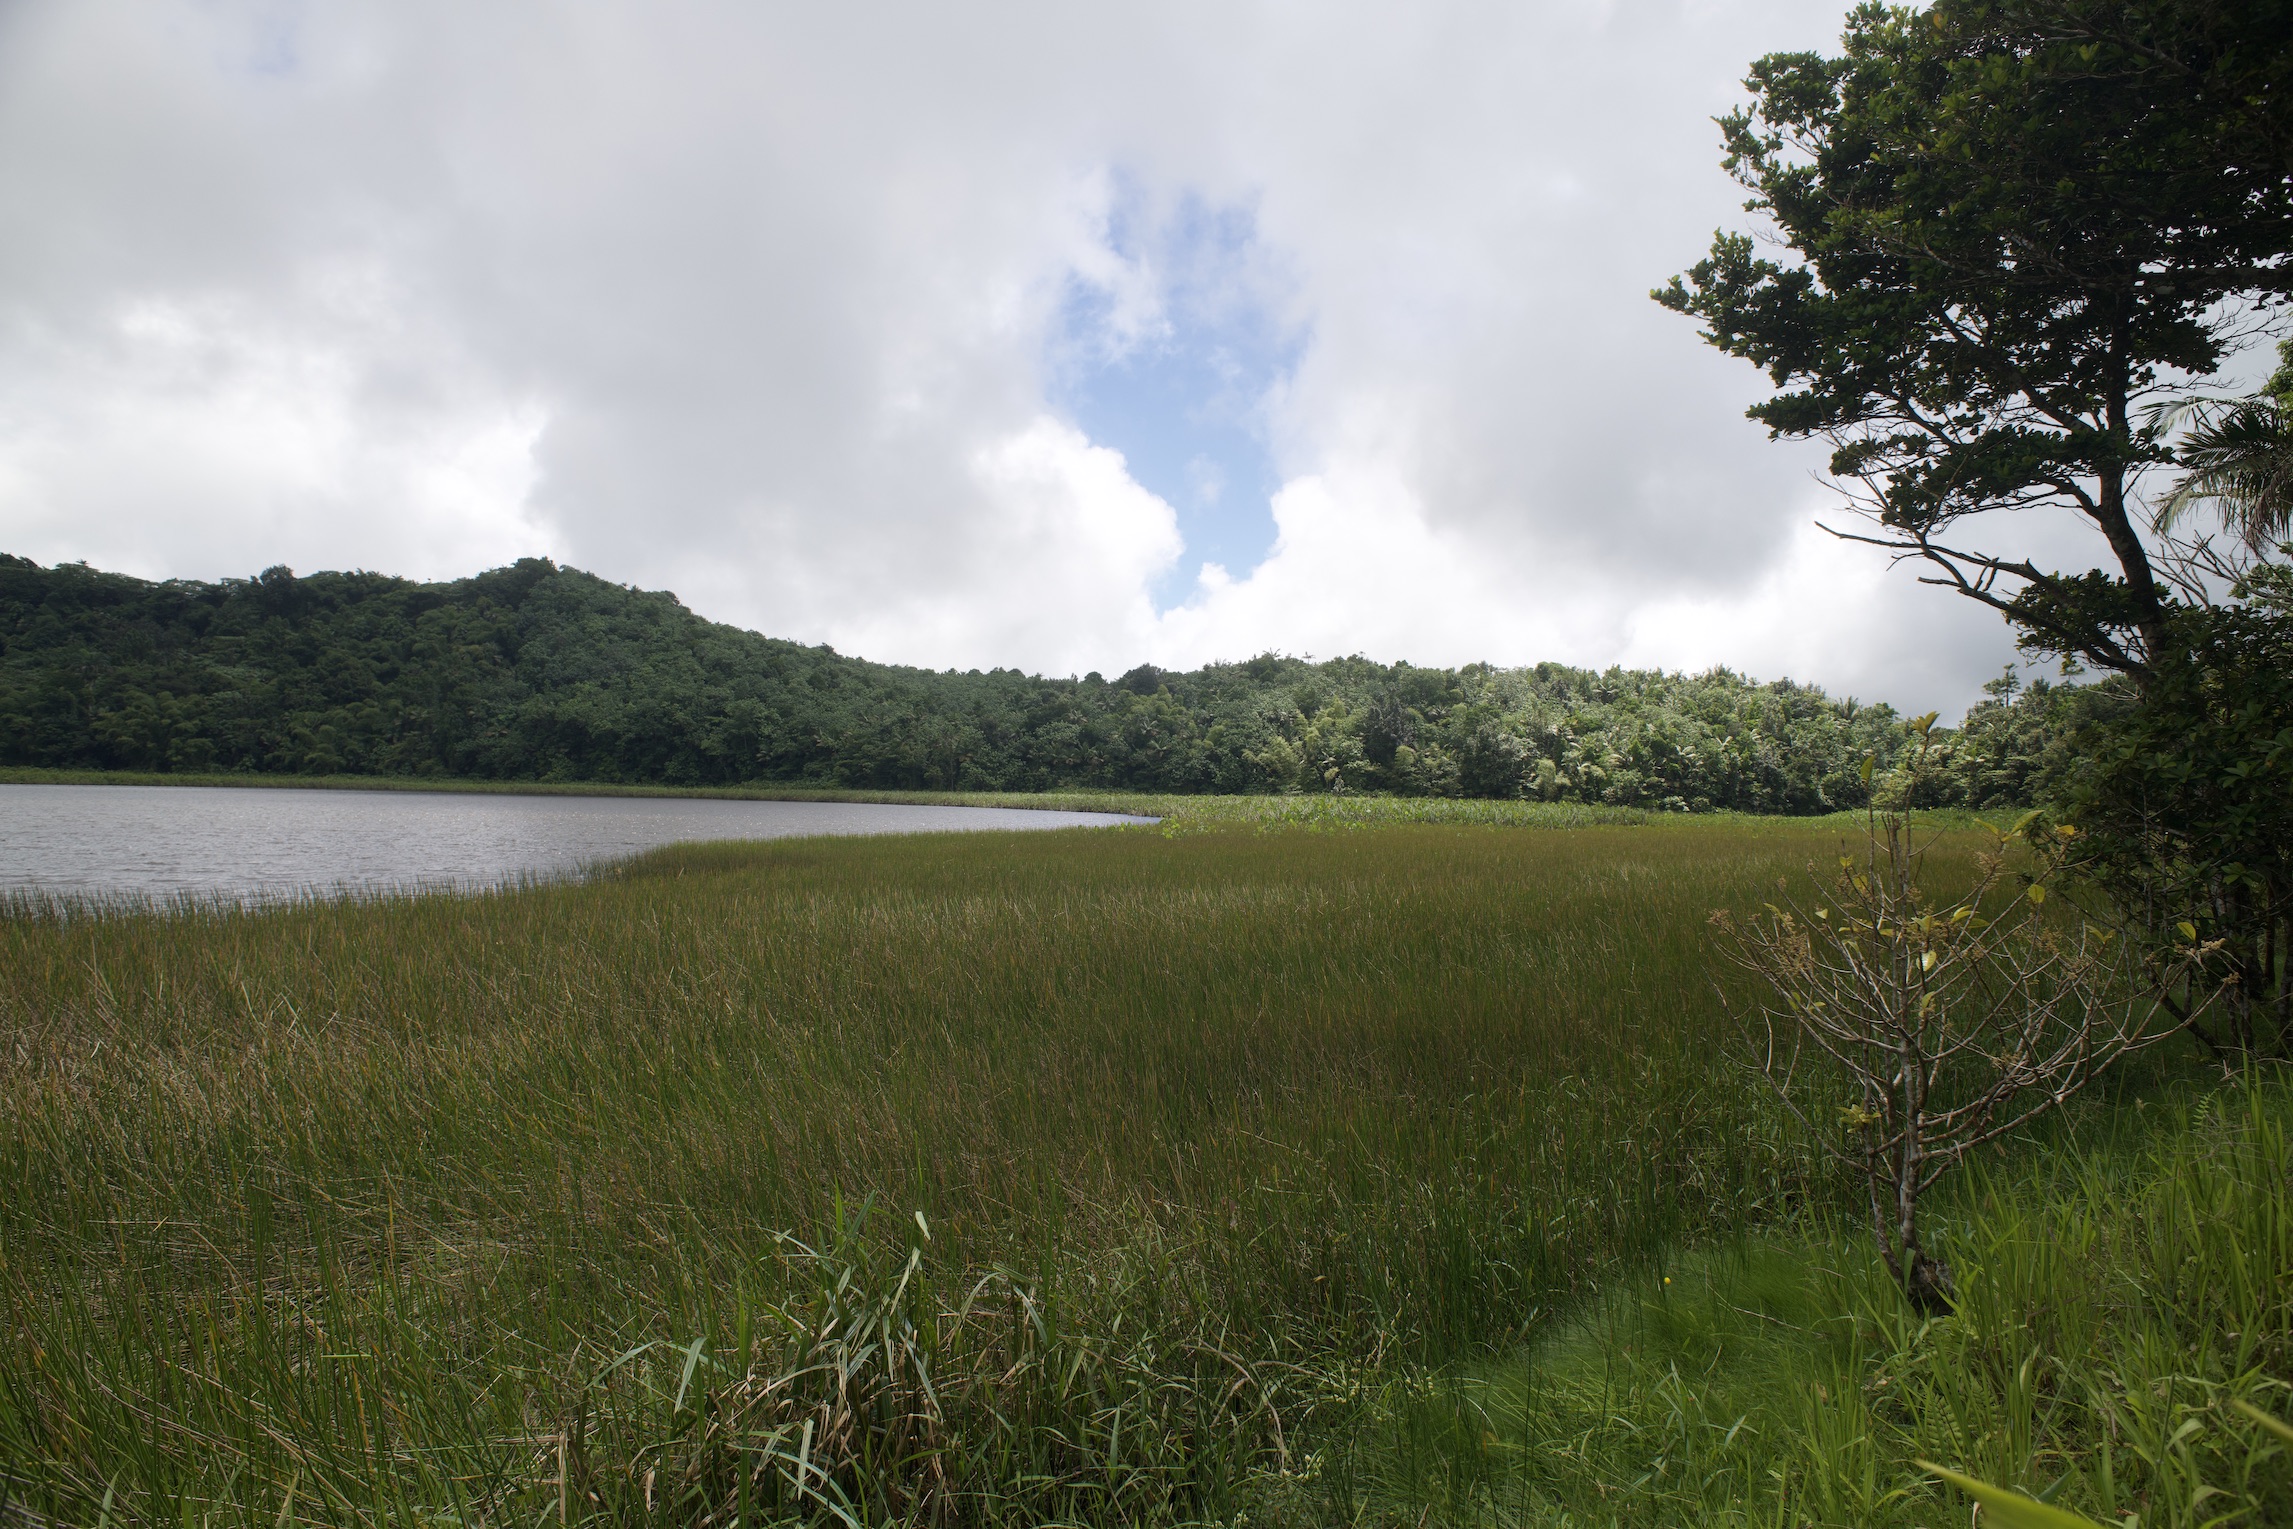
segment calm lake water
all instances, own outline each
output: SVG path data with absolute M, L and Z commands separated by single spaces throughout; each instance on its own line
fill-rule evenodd
M 431 886 L 478 887 L 526 877 L 558 875 L 677 841 L 966 830 L 1033 830 L 1150 821 L 1098 813 L 877 804 L 251 788 L 0 785 L 0 890 L 107 895 L 215 894 L 241 898 Z

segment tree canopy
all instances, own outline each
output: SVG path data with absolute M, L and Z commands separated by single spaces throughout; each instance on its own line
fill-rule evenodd
M 1117 678 L 1049 679 L 1008 671 L 937 672 L 877 664 L 703 620 L 667 594 L 637 591 L 537 559 L 451 583 L 423 584 L 366 572 L 152 583 L 71 564 L 51 568 L 0 556 L 0 763 L 51 767 L 711 784 L 778 782 L 881 788 L 1029 790 L 1074 786 L 1181 792 L 1359 791 L 1588 801 L 1655 808 L 1805 813 L 1861 804 L 1864 755 L 1891 769 L 1902 749 L 1898 714 L 1786 681 L 1760 684 L 1723 670 L 1697 676 L 1563 667 L 1431 669 L 1352 658 L 1316 663 L 1275 655 L 1178 674 L 1143 665 Z M 1925 803 L 2024 801 L 2059 729 L 2048 720 L 2068 692 L 2040 689 L 1979 707 L 1942 767 L 1911 783 Z
M 2142 408 L 2211 375 L 2293 288 L 2293 4 L 2276 0 L 1942 0 L 1927 11 L 1867 5 L 1851 14 L 1840 55 L 1773 54 L 1752 66 L 1750 104 L 1722 120 L 1726 164 L 1789 253 L 1771 258 L 1748 232 L 1720 232 L 1707 258 L 1654 294 L 1664 305 L 1702 320 L 1710 344 L 1764 367 L 1778 392 L 1749 410 L 1777 436 L 1829 439 L 1832 471 L 1882 527 L 1870 540 L 1925 563 L 1928 578 L 2001 610 L 2035 647 L 2136 674 L 2165 642 L 2166 590 L 2145 541 L 2134 491 L 2143 470 L 2174 459 Z M 2082 573 L 2046 568 L 2006 550 L 1995 524 L 1973 533 L 1989 545 L 1961 545 L 1952 530 L 1985 511 L 2072 511 L 2101 534 L 2115 567 Z

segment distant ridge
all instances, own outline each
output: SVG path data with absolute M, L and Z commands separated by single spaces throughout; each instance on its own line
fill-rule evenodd
M 1351 658 L 1318 663 L 1271 655 L 1176 674 L 1143 665 L 1113 681 L 1049 679 L 1008 671 L 946 673 L 877 664 L 703 620 L 668 593 L 639 591 L 537 558 L 456 581 L 426 584 L 369 572 L 297 575 L 278 567 L 246 580 L 160 582 L 0 554 L 0 765 L 151 771 L 352 774 L 707 785 L 767 782 L 892 789 L 1029 791 L 1081 787 L 1170 792 L 1358 791 L 1575 800 L 1657 808 L 1807 813 L 1860 804 L 1865 753 L 1889 766 L 1902 746 L 1897 714 L 1787 682 L 1760 685 L 1723 670 L 1700 676 L 1562 667 L 1430 669 Z M 2031 761 L 2015 762 L 2008 739 L 1985 780 L 1953 788 L 1963 800 L 2019 800 Z

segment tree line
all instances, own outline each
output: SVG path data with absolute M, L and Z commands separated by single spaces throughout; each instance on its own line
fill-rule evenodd
M 668 593 L 639 591 L 539 559 L 440 584 L 359 572 L 166 582 L 0 555 L 0 764 L 151 772 L 406 776 L 707 785 L 778 782 L 850 787 L 1029 791 L 1072 786 L 1164 792 L 1355 792 L 1582 801 L 1670 810 L 1809 814 L 1856 806 L 1869 799 L 1862 761 L 1875 756 L 1882 786 L 1908 760 L 1898 713 L 1786 680 L 1761 684 L 1720 668 L 1700 675 L 1562 666 L 1429 668 L 1351 658 L 1314 662 L 1271 654 L 1179 673 L 1142 665 L 1119 677 L 1045 678 L 1009 670 L 940 672 L 873 663 L 701 619 Z M 2057 743 L 2067 688 L 2000 683 L 1914 783 L 1921 802 L 1983 806 L 2026 802 Z

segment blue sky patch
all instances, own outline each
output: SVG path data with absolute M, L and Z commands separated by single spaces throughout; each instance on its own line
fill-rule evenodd
M 1276 534 L 1269 501 L 1280 480 L 1267 435 L 1268 399 L 1287 381 L 1304 347 L 1304 327 L 1284 314 L 1290 289 L 1258 237 L 1255 215 L 1247 206 L 1219 206 L 1189 193 L 1159 212 L 1135 185 L 1118 177 L 1105 224 L 1106 246 L 1121 274 L 1100 278 L 1073 273 L 1054 321 L 1048 369 L 1051 402 L 1096 443 L 1123 453 L 1132 479 L 1173 505 L 1186 546 L 1180 562 L 1152 593 L 1165 610 L 1188 596 L 1204 562 L 1216 562 L 1240 579 L 1264 559 Z

